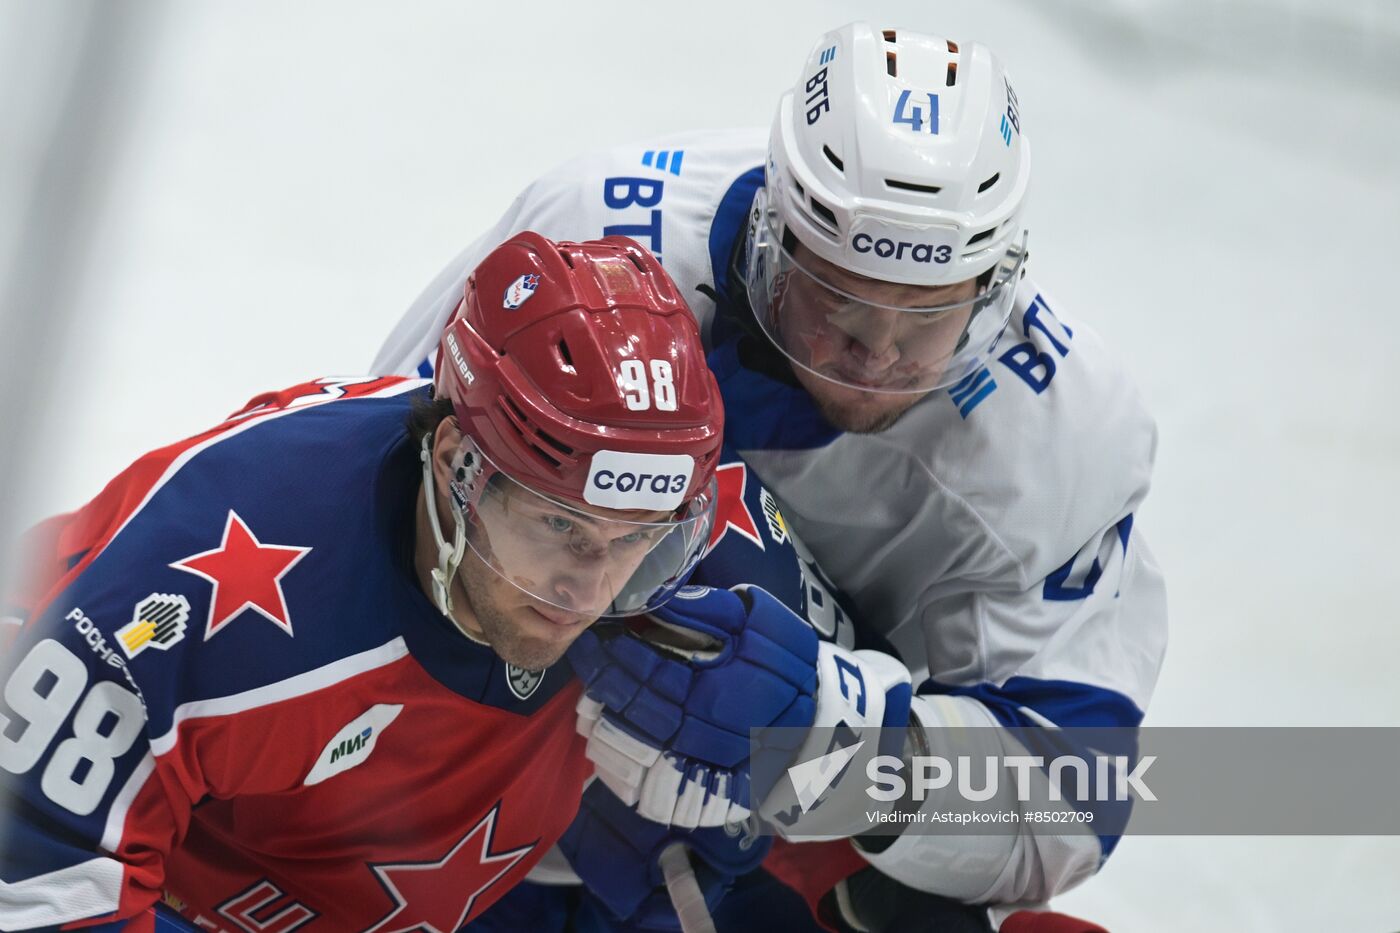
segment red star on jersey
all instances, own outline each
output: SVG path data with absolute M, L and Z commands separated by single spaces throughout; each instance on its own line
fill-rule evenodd
M 707 549 L 711 551 L 731 527 L 761 549 L 766 549 L 759 531 L 744 499 L 748 469 L 741 461 L 722 465 L 716 471 L 717 492 L 716 513 Z
M 220 546 L 173 563 L 168 566 L 195 574 L 213 583 L 208 619 L 204 636 L 206 641 L 248 608 L 292 633 L 292 625 L 281 583 L 281 578 L 312 549 L 308 547 L 262 544 L 236 512 L 230 509 Z
M 395 902 L 396 907 L 367 933 L 408 933 L 421 930 L 430 933 L 453 933 L 467 922 L 478 897 L 506 874 L 535 847 L 535 843 L 501 853 L 491 853 L 496 818 L 501 805 L 499 801 L 444 857 L 434 862 L 406 863 L 370 866 Z

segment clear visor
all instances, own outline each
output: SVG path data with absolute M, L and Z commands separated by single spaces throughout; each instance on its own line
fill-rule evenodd
M 479 475 L 487 480 L 479 495 L 463 490 L 471 506 L 466 511 L 466 541 L 474 556 L 521 593 L 567 616 L 590 618 L 642 614 L 664 603 L 689 574 L 706 547 L 713 522 L 716 497 L 714 483 L 673 513 L 622 511 L 573 506 L 534 491 L 510 478 L 487 461 Z
M 747 279 L 749 298 L 758 322 L 772 342 L 796 365 L 824 379 L 862 391 L 885 393 L 923 393 L 950 386 L 979 369 L 996 345 L 1010 315 L 1026 251 L 1025 240 L 1010 249 L 999 264 L 977 278 L 946 286 L 920 286 L 878 281 L 841 270 L 804 251 L 802 263 L 785 248 L 775 212 L 763 209 L 754 224 Z

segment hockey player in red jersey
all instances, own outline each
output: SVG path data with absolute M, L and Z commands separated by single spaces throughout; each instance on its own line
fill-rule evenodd
M 28 536 L 25 584 L 3 613 L 23 623 L 0 668 L 0 765 L 10 813 L 0 852 L 0 928 L 87 927 L 149 931 L 158 897 L 199 929 L 238 931 L 456 931 L 522 878 L 569 826 L 591 767 L 575 729 L 579 686 L 561 655 L 599 617 L 656 612 L 697 561 L 710 537 L 723 412 L 693 318 L 657 261 L 625 239 L 562 245 L 521 233 L 479 265 L 442 341 L 435 385 L 400 378 L 324 379 L 258 398 L 211 431 L 143 456 L 82 510 L 45 522 Z M 794 683 L 785 700 L 801 706 L 811 684 Z

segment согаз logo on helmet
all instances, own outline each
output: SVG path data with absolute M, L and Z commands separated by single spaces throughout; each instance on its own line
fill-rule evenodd
M 644 473 L 639 475 L 626 472 L 617 475 L 608 470 L 600 470 L 594 475 L 593 486 L 599 489 L 615 489 L 624 493 L 636 490 L 648 490 L 653 493 L 680 492 L 684 490 L 688 478 L 685 474 L 653 475 Z
M 621 509 L 673 509 L 681 503 L 693 473 L 694 459 L 687 455 L 659 455 L 603 450 L 593 455 L 584 491 L 585 501 L 592 505 Z
M 945 264 L 951 260 L 951 247 L 945 244 L 936 247 L 929 243 L 913 243 L 905 241 L 895 241 L 882 237 L 877 239 L 863 232 L 852 237 L 851 245 L 854 250 L 861 253 L 872 253 L 881 258 L 889 258 L 899 261 L 905 259 L 908 252 L 908 258 L 915 262 Z

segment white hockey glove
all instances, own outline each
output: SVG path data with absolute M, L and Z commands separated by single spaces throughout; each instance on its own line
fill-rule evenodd
M 773 783 L 772 790 L 762 797 L 759 815 L 785 838 L 815 841 L 851 837 L 871 829 L 867 812 L 888 807 L 861 794 L 848 794 L 826 806 L 835 791 L 844 781 L 866 786 L 866 764 L 877 755 L 901 755 L 909 721 L 912 690 L 910 671 L 894 656 L 871 650 L 852 651 L 824 641 L 819 647 L 815 722 L 782 776 L 755 775 L 755 782 Z

